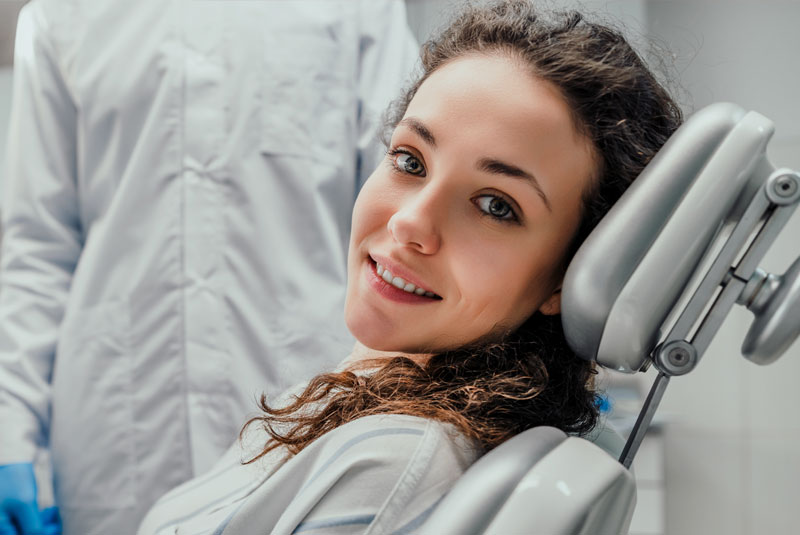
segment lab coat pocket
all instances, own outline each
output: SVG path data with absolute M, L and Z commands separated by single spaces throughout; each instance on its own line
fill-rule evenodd
M 132 368 L 128 337 L 130 320 L 127 302 L 115 301 L 68 313 L 62 326 L 53 379 L 53 417 L 51 429 L 51 446 L 55 470 L 55 488 L 57 505 L 69 508 L 117 508 L 133 505 L 135 501 L 134 429 L 132 399 Z
M 342 155 L 339 149 L 346 138 L 348 113 L 348 100 L 344 89 L 343 64 L 344 58 L 340 57 L 344 47 L 333 39 L 324 28 L 315 28 L 312 23 L 305 28 L 289 28 L 265 33 L 265 42 L 261 76 L 261 152 L 266 155 L 285 155 L 318 160 L 330 164 L 340 161 Z

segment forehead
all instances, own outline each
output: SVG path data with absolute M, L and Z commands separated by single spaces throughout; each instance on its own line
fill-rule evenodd
M 504 129 L 523 130 L 538 125 L 551 131 L 557 131 L 575 141 L 584 141 L 573 125 L 571 110 L 560 92 L 553 84 L 535 76 L 525 69 L 521 62 L 499 52 L 490 54 L 474 53 L 452 60 L 434 71 L 420 87 L 409 105 L 406 115 L 424 114 L 429 117 L 469 124 L 479 125 L 485 129 L 499 130 L 501 125 Z
M 502 53 L 489 54 L 475 53 L 455 59 L 434 71 L 420 87 L 408 107 L 405 116 L 417 118 L 428 126 L 442 151 L 455 150 L 468 159 L 470 154 L 499 158 L 522 167 L 550 186 L 544 184 L 549 196 L 566 195 L 570 204 L 576 190 L 583 191 L 597 170 L 592 142 L 575 128 L 572 111 L 557 86 L 534 75 L 518 60 Z

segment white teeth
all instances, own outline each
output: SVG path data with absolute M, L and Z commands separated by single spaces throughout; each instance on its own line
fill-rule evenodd
M 403 279 L 401 277 L 393 276 L 391 272 L 380 264 L 376 262 L 376 272 L 383 280 L 404 291 L 409 293 L 413 293 L 417 295 L 429 297 L 433 297 L 436 295 L 432 292 L 428 291 L 423 288 L 416 287 L 413 283 L 407 282 Z

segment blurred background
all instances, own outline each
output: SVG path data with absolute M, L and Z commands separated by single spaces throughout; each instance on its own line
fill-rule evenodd
M 650 433 L 635 462 L 638 485 L 638 505 L 630 531 L 635 535 L 679 535 L 719 533 L 742 535 L 798 533 L 795 508 L 800 498 L 800 351 L 798 342 L 777 362 L 765 368 L 742 359 L 738 350 L 753 317 L 743 309 L 734 309 L 695 371 L 672 380 Z M 800 84 L 800 1 L 679 0 L 597 0 L 581 2 L 549 0 L 543 6 L 558 9 L 578 8 L 619 26 L 662 75 L 687 114 L 715 101 L 731 101 L 773 119 L 777 129 L 768 152 L 774 164 L 800 170 L 800 106 L 797 101 Z M 17 15 L 24 1 L 0 0 L 0 188 L 2 184 L 12 80 L 13 37 Z M 601 381 L 608 390 L 612 408 L 611 416 L 624 430 L 631 422 L 656 374 L 652 371 L 634 376 L 607 375 Z M 443 23 L 459 0 L 407 0 L 409 24 L 420 42 Z M 800 212 L 789 223 L 761 267 L 782 274 L 800 252 Z

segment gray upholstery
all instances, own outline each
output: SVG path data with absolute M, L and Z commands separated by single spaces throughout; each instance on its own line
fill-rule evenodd
M 765 148 L 774 128 L 771 121 L 754 112 L 746 112 L 735 104 L 717 103 L 698 111 L 677 131 L 584 243 L 569 266 L 562 291 L 562 321 L 568 342 L 580 356 L 619 371 L 634 372 L 639 370 L 656 344 L 662 326 L 721 226 L 755 191 L 773 169 L 766 159 Z
M 509 440 L 488 453 L 470 467 L 442 501 L 425 524 L 422 533 L 428 535 L 466 535 L 483 533 L 519 482 L 539 460 L 567 439 L 567 435 L 560 430 L 550 427 L 537 427 L 526 431 Z

